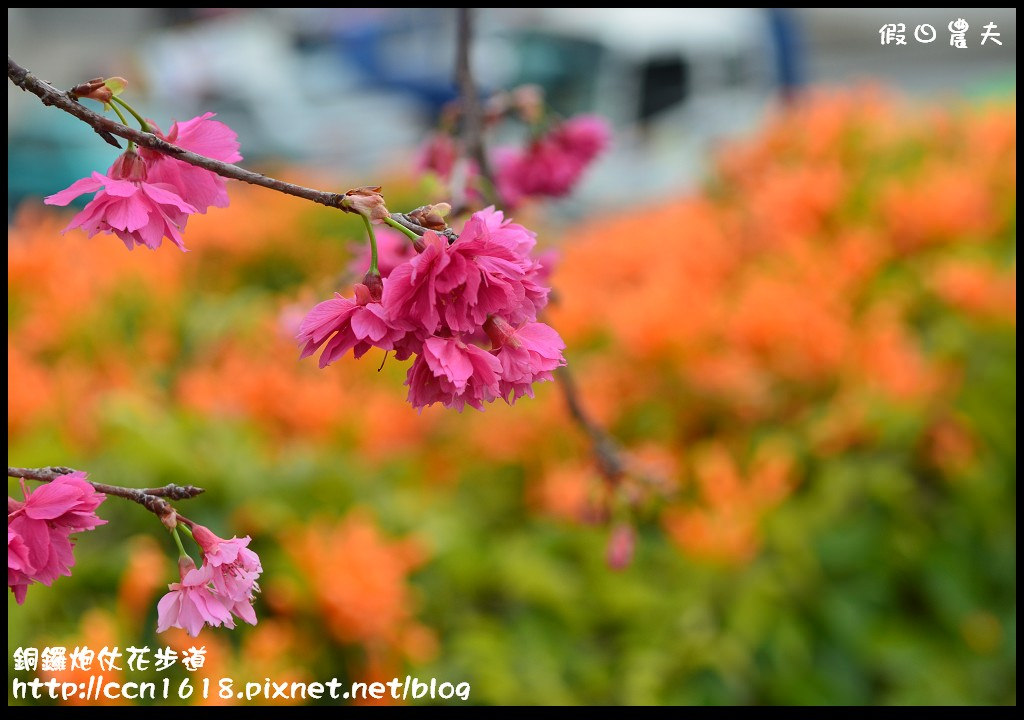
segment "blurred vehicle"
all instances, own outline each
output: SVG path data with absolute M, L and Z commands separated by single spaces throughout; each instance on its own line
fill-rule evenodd
M 386 166 L 402 167 L 443 104 L 455 96 L 452 71 L 455 42 L 454 14 L 449 10 L 282 8 L 256 11 L 164 12 L 138 20 L 139 24 L 170 23 L 150 32 L 138 57 L 141 71 L 133 75 L 133 93 L 147 115 L 164 124 L 212 109 L 238 133 L 248 162 L 279 158 L 364 177 Z M 553 108 L 564 115 L 589 111 L 607 117 L 615 129 L 615 143 L 572 201 L 577 207 L 606 199 L 627 183 L 633 190 L 665 196 L 701 177 L 706 144 L 751 128 L 778 85 L 776 34 L 767 11 L 744 9 L 600 9 L 532 8 L 481 10 L 473 53 L 477 79 L 487 92 L 531 82 L 543 87 Z M 46 135 L 55 155 L 68 156 L 67 182 L 104 163 L 79 161 L 63 145 L 93 141 L 70 121 L 61 132 Z M 51 183 L 30 182 L 31 162 L 15 157 L 9 162 L 10 203 L 26 195 L 52 192 Z M 28 104 L 24 120 L 8 130 L 14 148 L 28 142 L 46 109 Z
M 493 31 L 507 43 L 506 52 L 489 52 L 479 58 L 482 78 L 490 85 L 501 86 L 534 83 L 544 88 L 551 107 L 565 115 L 590 111 L 608 117 L 616 131 L 613 149 L 588 178 L 579 198 L 583 202 L 605 198 L 627 185 L 634 192 L 668 193 L 691 184 L 703 173 L 702 159 L 708 143 L 752 129 L 782 82 L 793 82 L 781 69 L 800 64 L 792 38 L 793 23 L 774 22 L 767 12 L 747 9 L 602 8 L 584 12 L 569 8 L 547 8 L 522 16 L 514 29 L 496 27 Z M 779 33 L 775 28 L 783 27 L 790 35 Z

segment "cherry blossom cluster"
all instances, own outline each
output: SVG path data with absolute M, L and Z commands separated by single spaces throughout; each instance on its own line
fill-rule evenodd
M 8 585 L 19 605 L 24 602 L 29 584 L 38 583 L 48 586 L 60 576 L 71 576 L 71 568 L 75 563 L 71 534 L 92 529 L 107 522 L 97 516 L 95 511 L 107 496 L 96 491 L 86 479 L 86 472 L 76 472 L 63 475 L 31 492 L 22 482 L 24 502 L 8 497 Z
M 409 402 L 418 409 L 437 403 L 461 411 L 466 405 L 482 410 L 484 404 L 500 398 L 511 404 L 524 395 L 533 396 L 532 383 L 551 379 L 552 370 L 565 364 L 563 341 L 551 327 L 537 321 L 537 313 L 546 305 L 550 288 L 546 286 L 546 268 L 530 254 L 536 244 L 535 234 L 505 218 L 501 212 L 488 208 L 472 215 L 455 241 L 430 230 L 416 244 L 417 254 L 398 253 L 381 252 L 379 277 L 368 273 L 363 282 L 355 286 L 353 299 L 339 295 L 314 307 L 302 322 L 298 336 L 304 358 L 322 348 L 319 367 L 325 367 L 351 351 L 357 359 L 374 347 L 394 352 L 399 361 L 415 356 L 406 378 Z
M 506 208 L 517 208 L 527 198 L 564 197 L 574 189 L 587 169 L 609 144 L 610 132 L 605 120 L 595 115 L 580 115 L 561 121 L 550 122 L 543 132 L 536 133 L 524 147 L 505 146 L 496 148 L 491 159 L 497 192 Z M 460 150 L 451 134 L 439 131 L 429 136 L 420 153 L 418 164 L 419 170 L 432 172 L 445 182 L 454 182 L 455 169 Z M 479 174 L 475 161 L 470 161 L 466 169 L 466 181 L 469 192 L 475 194 L 474 185 Z
M 250 537 L 221 539 L 204 526 L 192 523 L 191 532 L 202 552 L 203 564 L 197 568 L 190 556 L 182 555 L 179 559 L 180 582 L 170 583 L 168 592 L 158 603 L 158 633 L 173 627 L 183 628 L 191 637 L 197 636 L 204 624 L 234 628 L 233 616 L 253 625 L 258 623 L 252 603 L 260 589 L 257 580 L 263 570 L 258 555 L 249 549 Z
M 495 149 L 495 179 L 500 195 L 508 207 L 517 207 L 526 197 L 562 197 L 570 193 L 580 180 L 584 172 L 608 145 L 609 133 L 607 124 L 601 117 L 590 115 L 579 115 L 550 127 L 548 132 L 534 139 L 523 149 L 506 147 Z
M 217 174 L 152 150 L 141 148 L 137 151 L 130 145 L 104 174 L 93 172 L 89 177 L 78 180 L 66 189 L 45 198 L 47 204 L 65 206 L 84 193 L 96 193 L 95 197 L 71 221 L 65 231 L 81 227 L 91 237 L 99 233 L 112 233 L 121 239 L 130 251 L 138 244 L 155 250 L 166 238 L 185 251 L 182 234 L 189 216 L 197 213 L 204 214 L 209 207 L 227 207 L 229 203 L 225 180 Z M 236 133 L 223 123 L 211 119 L 215 113 L 206 113 L 185 122 L 175 122 L 166 135 L 150 120 L 148 129 L 160 138 L 186 149 L 223 162 L 236 162 L 242 159 Z
M 38 583 L 49 586 L 60 576 L 70 576 L 75 562 L 71 534 L 92 529 L 107 522 L 97 516 L 96 510 L 108 496 L 97 491 L 83 471 L 62 474 L 32 492 L 22 481 L 23 501 L 8 497 L 8 586 L 19 605 L 25 601 L 29 584 Z M 158 603 L 158 633 L 179 626 L 194 637 L 204 624 L 234 628 L 234 616 L 253 625 L 257 622 L 253 604 L 262 568 L 259 557 L 249 548 L 250 537 L 223 540 L 203 526 L 190 521 L 172 511 L 165 520 L 180 543 L 177 527 L 184 524 L 200 548 L 203 564 L 199 568 L 182 549 L 179 561 L 180 582 L 169 584 L 169 591 Z M 121 492 L 124 488 L 103 486 L 110 492 Z

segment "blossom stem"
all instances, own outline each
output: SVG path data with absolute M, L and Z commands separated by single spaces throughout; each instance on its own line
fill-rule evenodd
M 370 274 L 379 276 L 380 274 L 378 267 L 378 249 L 375 234 L 371 223 L 368 217 L 361 215 L 363 221 L 369 238 L 371 253 L 370 267 L 369 270 Z M 390 221 L 390 218 L 385 218 L 385 222 Z
M 125 117 L 121 112 L 116 105 L 112 102 L 109 106 L 113 109 L 121 121 L 123 125 L 127 126 L 128 123 Z M 127 146 L 127 151 L 129 152 L 133 151 L 135 147 L 135 143 L 129 140 Z M 116 100 L 116 98 L 112 98 L 112 100 Z
M 112 108 L 124 125 L 128 125 L 126 118 L 117 106 L 112 103 L 108 106 Z
M 179 550 L 179 557 L 190 557 L 186 551 L 182 542 L 179 534 L 176 527 L 170 531 Z
M 112 97 L 111 107 L 113 107 L 114 103 L 119 104 L 131 114 L 133 115 L 140 125 L 142 132 L 152 132 L 151 127 L 147 121 L 133 108 L 128 103 L 117 97 Z
M 392 218 L 388 217 L 383 220 L 384 223 L 406 235 L 411 241 L 416 242 L 419 238 L 419 236 L 411 230 Z

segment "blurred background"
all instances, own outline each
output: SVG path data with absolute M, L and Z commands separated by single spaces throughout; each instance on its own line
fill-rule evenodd
M 323 371 L 297 359 L 294 325 L 311 306 L 357 278 L 361 224 L 300 200 L 232 182 L 230 207 L 190 219 L 184 255 L 169 247 L 128 253 L 114 237 L 61 232 L 71 213 L 43 207 L 41 200 L 117 156 L 84 125 L 8 84 L 8 425 L 10 465 L 74 465 L 100 480 L 135 487 L 185 482 L 208 490 L 181 510 L 224 536 L 251 534 L 266 568 L 256 628 L 203 631 L 208 663 L 197 675 L 252 680 L 384 680 L 404 675 L 472 683 L 471 702 L 486 704 L 1015 704 L 1016 11 L 1002 9 L 693 10 L 548 8 L 480 11 L 473 61 L 484 92 L 536 82 L 559 114 L 599 113 L 613 126 L 613 144 L 570 199 L 522 208 L 515 218 L 538 231 L 540 249 L 560 251 L 550 322 L 561 332 L 586 407 L 620 440 L 639 471 L 615 492 L 605 488 L 555 386 L 538 386 L 537 399 L 460 414 L 433 407 L 418 415 L 405 401 L 403 364 L 348 358 Z M 126 76 L 128 101 L 162 126 L 211 110 L 238 132 L 246 166 L 322 189 L 382 184 L 393 210 L 440 200 L 437 184 L 414 174 L 416 150 L 454 92 L 454 11 L 442 9 L 13 9 L 8 10 L 10 56 L 61 89 L 95 76 Z M 23 607 L 9 598 L 9 657 L 18 646 L 191 646 L 183 633 L 155 634 L 155 602 L 175 576 L 173 545 L 147 513 L 111 499 L 100 510 L 111 523 L 79 537 L 74 577 L 30 589 Z M 637 548 L 627 568 L 612 570 L 605 558 L 613 526 L 634 528 Z M 906 46 L 882 45 L 879 30 L 886 23 L 905 23 Z M 947 23 L 967 20 L 967 49 L 950 47 Z M 996 23 L 1002 45 L 979 42 L 987 23 Z M 913 38 L 922 22 L 938 31 L 931 45 Z M 161 676 L 124 672 L 127 681 Z

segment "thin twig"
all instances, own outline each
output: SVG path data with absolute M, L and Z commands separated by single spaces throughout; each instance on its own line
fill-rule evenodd
M 171 484 L 158 488 L 129 488 L 86 480 L 99 492 L 126 499 L 139 504 L 163 519 L 173 515 L 175 511 L 165 498 L 176 500 L 191 499 L 204 492 L 204 489 L 193 486 L 182 486 Z M 50 466 L 41 468 L 26 468 L 8 467 L 8 476 L 49 483 L 59 477 L 76 472 L 73 468 L 62 466 Z
M 88 109 L 69 93 L 60 91 L 39 79 L 18 64 L 9 56 L 9 78 L 15 85 L 38 96 L 43 104 L 56 107 L 78 118 L 95 129 L 130 140 L 140 146 L 161 152 L 193 165 L 209 170 L 224 177 L 258 185 L 299 197 L 330 207 L 341 209 L 341 194 L 321 191 L 293 184 L 250 171 L 235 165 L 215 160 L 186 150 L 161 139 L 155 135 L 128 127 Z
M 593 454 L 601 475 L 612 485 L 617 485 L 626 473 L 626 464 L 619 444 L 589 416 L 582 404 L 574 378 L 566 365 L 555 370 L 556 377 L 572 419 L 585 433 L 591 442 Z
M 63 475 L 70 474 L 76 471 L 72 468 L 61 466 L 51 466 L 40 468 L 18 468 L 9 466 L 8 471 L 8 476 L 44 482 L 49 482 Z
M 459 89 L 462 114 L 462 134 L 467 154 L 476 161 L 481 176 L 486 183 L 485 194 L 493 195 L 495 184 L 487 154 L 483 134 L 483 111 L 471 69 L 470 56 L 473 37 L 473 8 L 458 8 L 457 46 L 456 53 L 456 78 Z M 491 197 L 492 202 L 498 199 Z

